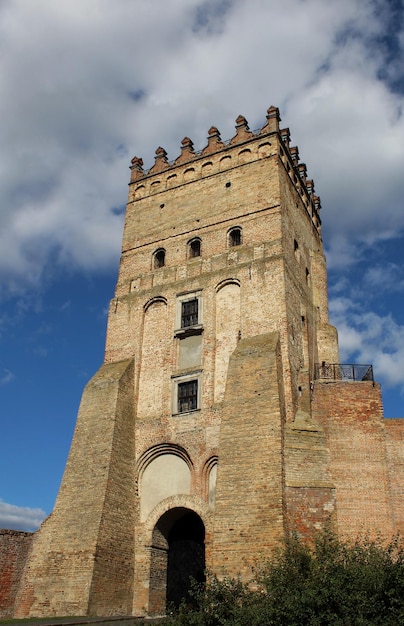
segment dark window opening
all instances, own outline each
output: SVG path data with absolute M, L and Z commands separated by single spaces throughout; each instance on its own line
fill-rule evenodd
M 294 241 L 294 251 L 295 257 L 298 262 L 300 262 L 300 254 L 299 245 L 296 239 Z
M 242 241 L 241 232 L 241 228 L 233 228 L 229 233 L 229 246 L 237 246 L 241 245 Z
M 158 249 L 154 254 L 154 268 L 160 268 L 165 266 L 165 250 L 163 249 Z
M 181 328 L 185 328 L 199 324 L 198 323 L 198 300 L 197 298 L 190 300 L 181 303 Z
M 188 381 L 178 384 L 178 413 L 188 412 L 197 409 L 198 382 L 197 380 L 191 380 L 193 381 Z
M 195 239 L 189 242 L 189 258 L 193 258 L 201 256 L 201 242 L 199 239 Z

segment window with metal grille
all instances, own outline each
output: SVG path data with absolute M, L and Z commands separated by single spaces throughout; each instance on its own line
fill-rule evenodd
M 196 325 L 198 324 L 198 299 L 196 298 L 191 300 L 185 301 L 181 303 L 181 328 L 184 328 Z
M 177 407 L 178 413 L 188 412 L 197 409 L 198 387 L 198 380 L 192 380 L 184 382 L 178 384 L 178 403 Z

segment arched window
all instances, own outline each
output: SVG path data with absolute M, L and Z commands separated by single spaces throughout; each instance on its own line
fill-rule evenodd
M 228 233 L 228 243 L 229 247 L 238 246 L 242 244 L 242 230 L 240 227 L 236 227 L 231 229 Z
M 188 256 L 189 258 L 193 258 L 201 256 L 201 240 L 198 238 L 194 238 L 188 242 Z
M 153 264 L 155 269 L 160 268 L 165 266 L 165 251 L 163 248 L 159 248 L 154 252 L 153 259 Z

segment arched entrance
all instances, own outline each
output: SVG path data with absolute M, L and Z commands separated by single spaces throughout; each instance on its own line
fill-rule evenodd
M 192 578 L 203 583 L 205 579 L 205 527 L 200 517 L 193 511 L 187 508 L 177 507 L 163 514 L 155 525 L 152 537 L 149 600 L 149 613 L 154 614 L 161 614 L 165 612 L 167 605 L 173 604 L 178 606 L 182 599 L 188 599 Z

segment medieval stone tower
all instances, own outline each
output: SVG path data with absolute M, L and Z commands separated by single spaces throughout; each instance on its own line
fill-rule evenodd
M 118 281 L 110 307 L 104 363 L 84 390 L 68 462 L 54 510 L 36 534 L 15 601 L 15 616 L 143 614 L 164 613 L 167 601 L 177 602 L 186 592 L 190 575 L 201 580 L 205 570 L 249 577 L 252 562 L 268 558 L 279 541 L 290 529 L 308 537 L 329 521 L 343 534 L 355 534 L 363 527 L 390 533 L 403 527 L 403 426 L 398 420 L 383 420 L 380 390 L 369 367 L 347 369 L 339 365 L 336 330 L 329 324 L 325 261 L 321 236 L 320 201 L 286 129 L 280 130 L 278 108 L 270 107 L 262 130 L 251 132 L 244 117 L 237 117 L 235 137 L 224 143 L 215 127 L 210 128 L 206 148 L 195 153 L 191 139 L 183 139 L 180 156 L 170 164 L 162 147 L 157 149 L 154 167 L 144 172 L 141 158 L 133 159 Z

